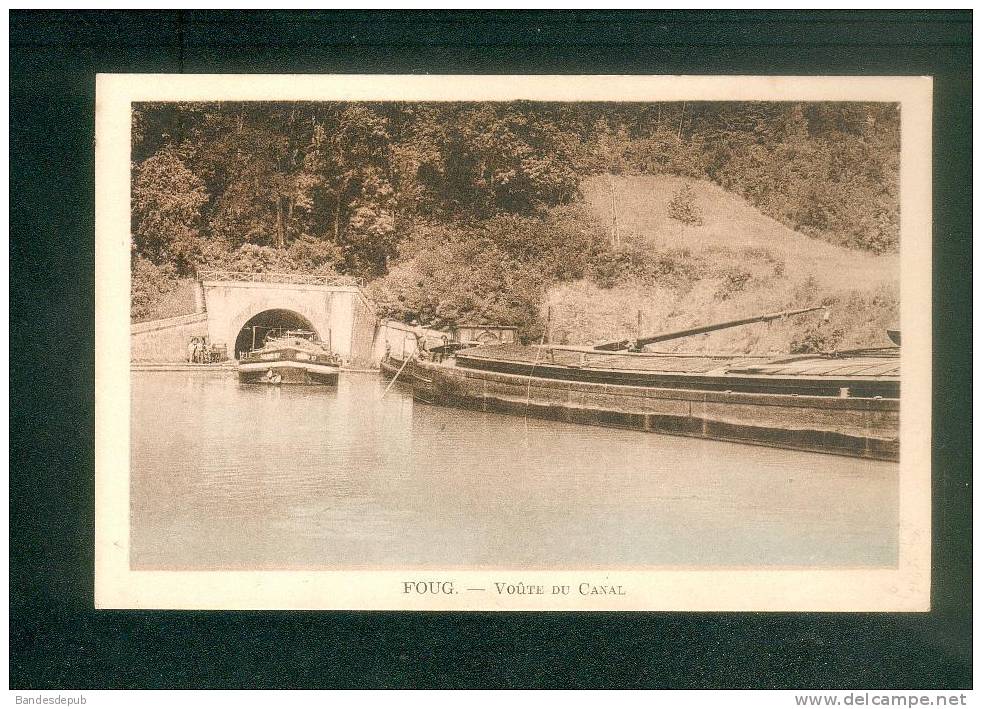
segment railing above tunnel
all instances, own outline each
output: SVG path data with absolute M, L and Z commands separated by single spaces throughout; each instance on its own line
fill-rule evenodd
M 333 274 L 329 275 L 294 273 L 281 273 L 267 272 L 261 273 L 236 271 L 217 269 L 202 269 L 197 272 L 197 281 L 235 281 L 280 284 L 313 285 L 348 287 L 354 286 L 364 287 L 363 279 L 351 276 Z

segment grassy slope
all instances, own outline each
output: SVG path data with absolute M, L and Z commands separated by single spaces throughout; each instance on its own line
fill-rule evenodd
M 159 295 L 150 311 L 140 316 L 132 315 L 132 322 L 136 323 L 191 314 L 195 313 L 194 284 L 194 279 L 188 278 L 183 278 L 173 281 L 173 289 Z
M 642 311 L 642 332 L 651 333 L 825 302 L 831 304 L 829 322 L 822 322 L 821 314 L 738 328 L 661 345 L 660 349 L 715 350 L 750 352 L 788 351 L 794 342 L 807 336 L 839 348 L 889 345 L 883 330 L 897 322 L 899 263 L 897 255 L 878 256 L 846 249 L 803 236 L 759 212 L 743 199 L 711 183 L 666 176 L 598 176 L 585 179 L 581 187 L 585 203 L 601 224 L 612 225 L 612 190 L 617 209 L 618 234 L 622 243 L 631 240 L 657 250 L 687 249 L 692 259 L 703 264 L 699 278 L 689 286 L 627 282 L 605 291 L 590 281 L 562 284 L 549 291 L 548 302 L 553 307 L 554 339 L 577 343 L 629 336 L 636 332 L 638 310 Z M 703 225 L 684 226 L 668 216 L 668 203 L 685 181 L 692 187 Z M 732 272 L 750 273 L 750 280 L 734 288 L 725 275 Z

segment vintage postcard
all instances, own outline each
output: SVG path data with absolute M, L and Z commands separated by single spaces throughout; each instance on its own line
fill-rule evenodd
M 99 75 L 96 116 L 96 604 L 97 608 L 720 611 L 927 611 L 931 605 L 931 80 L 926 77 Z

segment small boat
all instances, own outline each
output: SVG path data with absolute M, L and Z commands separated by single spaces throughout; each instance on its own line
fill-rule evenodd
M 261 348 L 253 349 L 241 358 L 238 365 L 239 382 L 276 385 L 280 384 L 337 385 L 341 363 L 340 358 L 316 338 L 314 332 L 302 330 L 291 330 L 280 336 L 269 337 Z

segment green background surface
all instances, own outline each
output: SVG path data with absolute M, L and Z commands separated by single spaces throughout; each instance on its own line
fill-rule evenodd
M 10 385 L 10 688 L 346 687 L 963 688 L 971 686 L 971 12 L 531 12 L 527 13 L 81 12 L 14 11 L 10 16 Z M 94 101 L 96 72 L 805 74 L 926 75 L 935 76 L 933 612 L 926 614 L 642 614 L 167 612 L 94 611 L 93 606 L 93 312 Z

